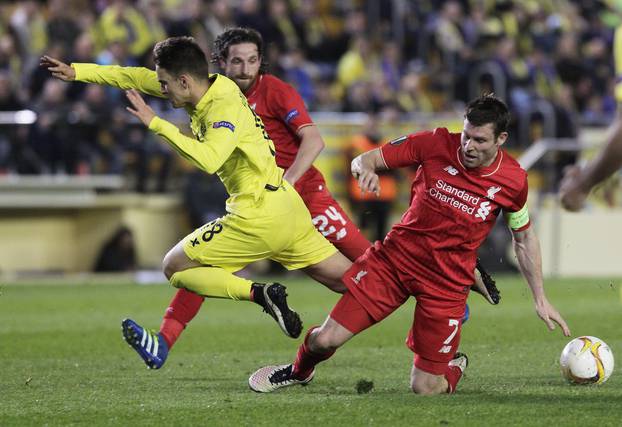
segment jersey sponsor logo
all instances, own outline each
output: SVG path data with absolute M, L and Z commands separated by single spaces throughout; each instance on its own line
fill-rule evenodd
M 355 277 L 352 277 L 352 280 L 358 285 L 363 277 L 368 274 L 367 271 L 363 270 L 362 270 L 358 272 Z
M 481 197 L 472 194 L 464 190 L 453 186 L 441 180 L 437 180 L 435 186 L 428 189 L 428 194 L 435 199 L 469 215 L 473 215 L 477 218 L 481 218 L 485 222 L 492 209 L 490 201 L 481 201 Z
M 455 187 L 447 183 L 442 180 L 438 180 L 435 186 L 437 190 L 442 190 L 442 194 L 449 196 L 454 196 L 474 206 L 478 204 L 480 200 L 480 197 L 471 194 L 465 190 Z M 433 188 L 429 189 L 433 191 Z
M 292 120 L 299 115 L 299 111 L 297 109 L 293 109 L 289 111 L 284 118 L 285 123 L 289 124 L 291 120 Z
M 487 191 L 487 198 L 494 200 L 495 196 L 495 194 L 499 192 L 501 189 L 501 187 L 499 186 L 491 186 Z
M 443 169 L 446 171 L 447 171 L 450 175 L 455 176 L 460 172 L 457 169 L 450 165 Z
M 408 137 L 406 135 L 401 137 L 400 137 L 389 142 L 390 145 L 395 145 L 395 146 L 399 145 L 405 141 L 406 141 Z
M 233 132 L 235 131 L 235 126 L 231 123 L 227 121 L 219 121 L 214 123 L 212 127 L 215 128 L 225 127 Z

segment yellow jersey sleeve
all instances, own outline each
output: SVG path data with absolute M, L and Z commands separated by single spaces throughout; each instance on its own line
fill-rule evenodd
M 214 121 L 206 115 L 192 123 L 193 132 L 197 138 L 191 138 L 182 134 L 176 126 L 165 120 L 155 116 L 149 125 L 149 129 L 161 136 L 179 153 L 198 167 L 210 174 L 215 173 L 231 155 L 239 143 L 239 137 L 235 134 L 238 123 L 239 109 L 232 103 L 221 102 L 220 105 L 213 105 L 213 109 L 218 107 L 218 121 Z
M 614 38 L 613 52 L 614 56 L 615 74 L 615 98 L 618 103 L 622 103 L 622 24 L 616 28 Z
M 160 85 L 155 71 L 142 67 L 123 67 L 114 65 L 106 66 L 96 64 L 82 63 L 72 63 L 71 66 L 76 72 L 75 80 L 88 83 L 94 83 L 107 85 L 123 89 L 136 89 L 146 94 L 159 97 L 166 97 L 161 93 Z

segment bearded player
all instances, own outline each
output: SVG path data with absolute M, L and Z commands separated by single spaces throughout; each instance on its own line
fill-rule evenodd
M 249 104 L 261 119 L 269 136 L 275 144 L 277 165 L 285 170 L 284 178 L 295 187 L 311 214 L 314 225 L 339 251 L 352 261 L 360 257 L 371 245 L 328 190 L 324 177 L 312 164 L 324 147 L 324 142 L 317 127 L 311 119 L 299 94 L 292 86 L 265 72 L 266 67 L 263 61 L 263 39 L 257 31 L 249 28 L 233 28 L 219 35 L 215 41 L 211 61 L 218 64 L 226 76 L 235 82 L 247 98 Z M 167 310 L 161 328 L 171 348 L 185 327 L 198 312 L 203 301 L 203 297 L 180 288 Z M 492 303 L 498 303 L 498 294 L 494 285 L 488 290 L 476 274 L 476 290 Z M 464 318 L 468 318 L 468 306 Z

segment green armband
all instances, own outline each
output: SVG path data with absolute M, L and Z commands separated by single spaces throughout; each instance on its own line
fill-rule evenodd
M 510 212 L 505 215 L 510 228 L 514 230 L 517 230 L 523 227 L 529 223 L 529 215 L 527 205 L 526 203 L 519 211 L 515 212 Z

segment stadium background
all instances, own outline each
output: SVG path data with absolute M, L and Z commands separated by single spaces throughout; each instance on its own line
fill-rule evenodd
M 169 425 L 480 426 L 514 425 L 519 426 L 619 426 L 622 415 L 622 379 L 620 363 L 607 383 L 601 386 L 570 387 L 559 374 L 558 357 L 568 340 L 558 330 L 548 331 L 534 313 L 532 299 L 520 275 L 494 272 L 503 300 L 493 307 L 476 294 L 468 297 L 472 315 L 462 331 L 460 350 L 470 355 L 469 368 L 455 396 L 431 398 L 413 396 L 408 386 L 413 354 L 404 345 L 414 306 L 412 299 L 381 324 L 353 339 L 338 355 L 321 366 L 312 385 L 261 396 L 247 390 L 247 377 L 261 365 L 291 361 L 299 342 L 282 336 L 270 318 L 251 303 L 208 299 L 173 350 L 164 369 L 149 371 L 122 339 L 118 324 L 127 315 L 156 329 L 174 291 L 156 271 L 167 249 L 203 218 L 220 214 L 223 195 L 209 178 L 181 161 L 126 114 L 122 93 L 104 88 L 56 82 L 36 66 L 42 52 L 69 61 L 150 65 L 149 52 L 154 42 L 168 35 L 193 34 L 207 49 L 217 33 L 232 25 L 257 26 L 267 39 L 270 70 L 296 86 L 304 97 L 328 145 L 315 164 L 322 169 L 334 194 L 348 207 L 345 152 L 354 134 L 364 131 L 370 112 L 378 115 L 386 140 L 408 132 L 443 125 L 460 131 L 464 101 L 486 89 L 508 100 L 514 116 L 508 149 L 530 165 L 530 211 L 542 243 L 547 294 L 571 327 L 573 336 L 594 335 L 605 340 L 617 358 L 622 352 L 620 328 L 620 191 L 615 178 L 590 198 L 588 208 L 580 214 L 564 213 L 557 202 L 557 185 L 564 164 L 589 157 L 602 141 L 615 109 L 612 37 L 620 21 L 620 0 L 543 1 L 287 0 L 172 0 L 117 2 L 102 0 L 0 1 L 0 396 L 0 425 Z M 302 315 L 306 326 L 320 324 L 339 297 L 300 274 L 278 278 L 288 286 L 290 304 Z M 122 224 L 132 230 L 137 258 L 125 274 L 91 275 L 102 247 L 119 230 L 120 242 L 128 242 Z M 500 225 L 482 251 L 489 269 L 508 269 L 508 233 Z M 151 105 L 168 118 L 185 126 L 186 114 L 171 110 L 166 102 L 150 99 Z M 406 173 L 392 214 L 395 221 L 408 202 Z M 361 394 L 359 383 L 374 384 L 369 393 Z M 155 282 L 158 286 L 137 286 L 135 282 Z
M 215 36 L 226 28 L 239 25 L 257 28 L 264 35 L 269 71 L 296 86 L 320 128 L 327 146 L 316 162 L 336 197 L 348 207 L 346 150 L 354 135 L 361 133 L 372 115 L 385 141 L 413 131 L 441 126 L 460 131 L 464 102 L 484 91 L 494 92 L 509 103 L 514 117 L 506 149 L 530 163 L 531 210 L 542 244 L 546 275 L 622 275 L 622 267 L 611 231 L 618 229 L 622 218 L 617 177 L 599 189 L 585 212 L 571 215 L 561 211 L 555 197 L 563 166 L 589 156 L 602 140 L 616 107 L 612 89 L 616 80 L 612 51 L 613 32 L 620 22 L 620 1 L 413 1 L 241 0 L 237 1 L 157 0 L 137 1 L 35 0 L 0 3 L 0 273 L 5 281 L 42 274 L 92 271 L 103 246 L 125 225 L 132 232 L 136 262 L 123 267 L 128 271 L 157 270 L 164 252 L 204 218 L 220 214 L 224 196 L 218 184 L 183 161 L 125 113 L 122 92 L 108 88 L 58 82 L 37 65 L 41 53 L 72 62 L 151 66 L 151 47 L 166 36 L 190 34 L 208 51 Z M 492 270 L 512 270 L 512 256 L 508 255 L 509 233 L 498 226 L 481 253 Z M 172 110 L 164 100 L 148 100 L 158 113 L 183 126 L 187 120 L 183 112 Z M 408 203 L 409 174 L 400 174 L 401 189 L 392 211 L 395 222 Z

